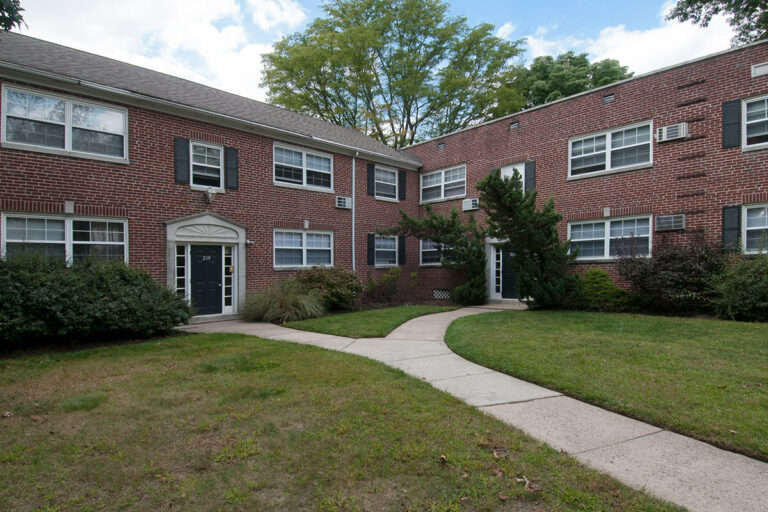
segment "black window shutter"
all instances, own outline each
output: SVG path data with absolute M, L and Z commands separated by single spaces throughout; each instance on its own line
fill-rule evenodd
M 375 164 L 371 163 L 367 163 L 367 194 L 371 196 L 375 196 Z
M 732 252 L 739 252 L 739 240 L 741 228 L 741 206 L 735 206 L 723 207 L 722 235 L 723 247 L 725 251 Z
M 406 251 L 405 236 L 398 236 L 398 265 L 404 265 L 406 262 Z
M 190 173 L 190 148 L 189 139 L 174 137 L 174 163 L 175 179 L 176 183 L 187 184 L 189 183 Z
M 738 99 L 722 103 L 722 148 L 741 147 L 741 100 Z
M 228 189 L 237 190 L 239 186 L 238 165 L 238 151 L 236 148 L 226 147 L 224 151 L 225 163 L 225 187 Z
M 371 265 L 375 265 L 375 234 L 369 233 L 367 236 L 367 264 L 373 266 Z
M 406 199 L 406 191 L 407 175 L 407 171 L 403 170 L 400 170 L 398 176 L 398 197 L 401 201 Z
M 524 187 L 525 191 L 534 191 L 536 188 L 536 162 L 532 160 L 525 162 L 525 178 Z

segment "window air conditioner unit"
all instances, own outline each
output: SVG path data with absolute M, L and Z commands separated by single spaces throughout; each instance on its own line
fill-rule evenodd
M 655 231 L 660 232 L 685 230 L 685 214 L 676 214 L 678 215 L 657 216 L 655 220 Z
M 684 138 L 688 136 L 688 126 L 686 122 L 675 124 L 657 128 L 657 142 L 664 142 Z
M 352 197 L 336 196 L 336 208 L 343 209 L 352 209 Z
M 479 198 L 472 198 L 468 199 L 464 199 L 462 203 L 463 211 L 469 211 L 478 210 L 479 208 Z

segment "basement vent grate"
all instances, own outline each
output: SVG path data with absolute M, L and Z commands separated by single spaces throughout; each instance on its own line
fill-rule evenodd
M 449 300 L 451 299 L 451 295 L 450 290 L 446 289 L 441 289 L 437 288 L 432 290 L 432 298 L 436 300 Z

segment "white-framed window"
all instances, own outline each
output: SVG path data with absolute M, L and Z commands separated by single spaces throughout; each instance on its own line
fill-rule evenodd
M 466 166 L 463 164 L 456 166 L 436 171 L 421 175 L 420 200 L 423 203 L 463 197 L 466 195 Z
M 214 188 L 223 191 L 224 161 L 224 151 L 222 146 L 215 145 L 194 141 L 190 141 L 190 152 L 191 156 L 190 169 L 190 182 L 193 188 L 201 188 L 205 189 Z
M 623 170 L 629 170 L 649 166 L 652 162 L 652 120 L 640 123 L 597 133 L 577 137 L 569 139 L 569 177 L 574 178 L 608 173 Z
M 501 167 L 500 172 L 500 176 L 503 178 L 510 179 L 514 176 L 514 172 L 517 171 L 520 175 L 522 182 L 523 191 L 525 191 L 525 162 L 516 163 L 507 165 Z
M 128 228 L 126 220 L 110 219 L 56 217 L 27 214 L 2 214 L 2 231 L 1 250 L 3 259 L 27 253 L 41 254 L 47 258 L 57 259 L 70 263 L 78 263 L 89 259 L 108 260 L 128 262 Z
M 748 254 L 755 254 L 768 252 L 768 204 L 756 205 L 746 206 L 743 208 L 742 229 L 743 251 Z
M 651 256 L 651 216 L 643 216 L 602 220 L 594 220 L 582 222 L 573 222 L 568 224 L 568 237 L 570 241 L 571 251 L 577 254 L 577 260 L 605 260 L 628 256 Z
M 441 263 L 441 245 L 438 243 L 428 239 L 426 240 L 420 240 L 420 266 L 439 266 Z
M 375 265 L 378 267 L 397 266 L 398 262 L 398 236 L 393 236 L 375 235 Z
M 35 90 L 3 86 L 2 97 L 2 143 L 8 147 L 123 162 L 128 159 L 128 114 L 126 109 Z
M 398 201 L 398 173 L 396 170 L 383 167 L 376 165 L 374 172 L 375 176 L 374 181 L 375 197 L 379 199 L 391 200 Z
M 745 149 L 754 149 L 764 147 L 768 147 L 768 95 L 761 97 L 742 101 L 742 147 Z
M 293 230 L 281 230 L 274 230 L 274 252 L 273 259 L 275 268 L 286 267 L 300 267 L 333 266 L 333 234 L 329 232 L 324 232 Z
M 333 191 L 333 159 L 331 155 L 301 148 L 275 143 L 273 153 L 273 179 L 275 184 L 284 186 L 303 187 L 326 191 Z

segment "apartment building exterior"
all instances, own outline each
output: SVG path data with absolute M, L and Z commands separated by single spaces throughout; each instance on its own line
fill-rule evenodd
M 614 274 L 615 259 L 628 249 L 645 255 L 661 237 L 682 241 L 698 235 L 755 253 L 768 231 L 768 151 L 768 106 L 768 45 L 756 44 L 684 64 L 503 118 L 396 151 L 349 129 L 164 74 L 13 33 L 0 34 L 1 135 L 0 160 L 0 257 L 11 257 L 28 249 L 71 262 L 93 257 L 120 260 L 146 269 L 153 277 L 189 299 L 199 315 L 236 314 L 247 294 L 314 265 L 336 265 L 357 273 L 363 281 L 379 277 L 391 267 L 401 267 L 401 289 L 413 299 L 447 298 L 447 290 L 461 278 L 439 267 L 439 254 L 431 242 L 375 234 L 396 224 L 401 210 L 413 216 L 421 216 L 427 203 L 440 212 L 456 208 L 478 215 L 476 182 L 498 168 L 505 176 L 517 169 L 542 202 L 552 197 L 565 218 L 559 232 L 580 249 L 576 271 L 597 265 Z M 498 240 L 488 240 L 490 297 L 514 297 L 514 275 L 504 269 L 505 256 Z

